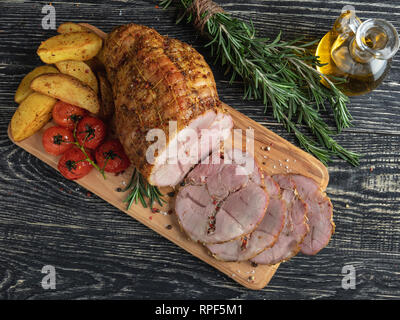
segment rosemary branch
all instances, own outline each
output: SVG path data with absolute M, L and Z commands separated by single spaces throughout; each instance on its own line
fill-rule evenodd
M 340 146 L 332 136 L 351 126 L 352 117 L 346 106 L 349 100 L 335 85 L 333 81 L 343 81 L 343 79 L 329 79 L 317 70 L 315 66 L 322 66 L 317 58 L 308 49 L 317 41 L 302 43 L 302 37 L 291 41 L 282 41 L 280 33 L 274 40 L 258 37 L 252 21 L 248 23 L 233 17 L 229 13 L 218 11 L 211 15 L 205 10 L 201 15 L 204 20 L 201 25 L 202 34 L 210 40 L 205 46 L 210 48 L 211 55 L 215 57 L 214 63 L 219 62 L 226 67 L 226 74 L 230 73 L 230 84 L 239 76 L 244 82 L 244 99 L 262 99 L 265 106 L 265 113 L 271 105 L 273 117 L 284 125 L 289 132 L 293 132 L 301 147 L 318 158 L 326 165 L 331 159 L 332 155 L 338 156 L 355 166 L 359 165 L 359 155 Z M 172 4 L 184 12 L 177 18 L 177 24 L 186 18 L 187 23 L 198 24 L 192 5 L 196 0 L 161 0 L 160 5 L 165 9 Z M 326 102 L 330 105 L 337 128 L 336 132 L 332 131 L 321 117 L 320 110 L 324 110 Z M 300 125 L 306 125 L 314 137 L 310 138 L 300 131 Z M 325 87 L 321 82 L 322 77 L 331 88 Z
M 161 206 L 166 202 L 162 197 L 164 196 L 157 187 L 149 184 L 140 173 L 136 168 L 135 168 L 128 184 L 124 189 L 120 190 L 122 193 L 129 190 L 129 194 L 123 202 L 127 202 L 127 210 L 129 210 L 133 203 L 137 204 L 140 200 L 140 202 L 144 208 L 148 207 L 152 208 L 154 202 L 156 202 Z M 149 198 L 147 203 L 145 198 Z

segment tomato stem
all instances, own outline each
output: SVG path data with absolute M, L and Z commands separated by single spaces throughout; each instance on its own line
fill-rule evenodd
M 105 180 L 106 180 L 106 176 L 104 170 L 105 169 L 102 169 L 89 157 L 84 147 L 84 145 L 89 134 L 89 133 L 86 135 L 83 141 L 83 145 L 80 144 L 76 136 L 77 122 L 75 122 L 75 126 L 73 131 L 73 135 L 75 140 L 76 141 L 72 143 L 74 144 L 82 151 L 86 158 L 85 160 L 89 162 L 93 167 L 101 173 L 104 179 Z

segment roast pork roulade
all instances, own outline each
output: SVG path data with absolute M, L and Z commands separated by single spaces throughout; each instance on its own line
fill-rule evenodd
M 130 24 L 116 28 L 107 36 L 102 54 L 109 80 L 112 86 L 115 104 L 115 122 L 116 132 L 128 156 L 133 164 L 152 185 L 161 186 L 176 186 L 193 166 L 219 147 L 218 143 L 229 136 L 232 126 L 232 119 L 228 114 L 224 113 L 219 100 L 213 75 L 211 70 L 201 55 L 189 45 L 174 39 L 162 36 L 153 29 L 140 25 Z M 149 147 L 161 139 L 148 135 L 151 129 L 162 131 L 165 135 L 165 141 L 149 156 Z M 188 129 L 197 134 L 188 136 L 184 129 Z M 181 155 L 185 156 L 183 161 Z

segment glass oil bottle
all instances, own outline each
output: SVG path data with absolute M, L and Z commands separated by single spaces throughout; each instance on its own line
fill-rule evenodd
M 336 84 L 339 89 L 348 96 L 352 96 L 364 94 L 373 90 L 380 84 L 387 74 L 390 68 L 392 59 L 399 47 L 399 37 L 397 32 L 393 25 L 384 20 L 378 19 L 369 19 L 363 22 L 355 15 L 354 7 L 350 6 L 344 6 L 342 13 L 336 21 L 333 27 L 321 40 L 318 45 L 315 55 L 319 57 L 320 62 L 325 65 L 317 67 L 318 71 L 325 75 Z M 322 83 L 328 87 L 328 83 L 322 78 Z M 335 81 L 336 78 L 340 78 L 345 81 Z

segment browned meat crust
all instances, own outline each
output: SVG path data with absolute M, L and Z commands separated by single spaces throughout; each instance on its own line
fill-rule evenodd
M 168 121 L 177 121 L 178 132 L 185 127 L 192 121 L 209 110 L 222 113 L 213 75 L 209 67 L 202 56 L 189 45 L 174 39 L 162 36 L 152 29 L 141 25 L 129 24 L 114 29 L 106 39 L 103 53 L 108 79 L 112 85 L 115 104 L 115 121 L 117 134 L 128 156 L 134 165 L 148 180 L 154 166 L 148 163 L 145 156 L 146 150 L 153 142 L 146 141 L 146 135 L 149 129 L 157 128 L 163 130 L 167 137 L 167 146 L 169 141 L 169 134 Z

